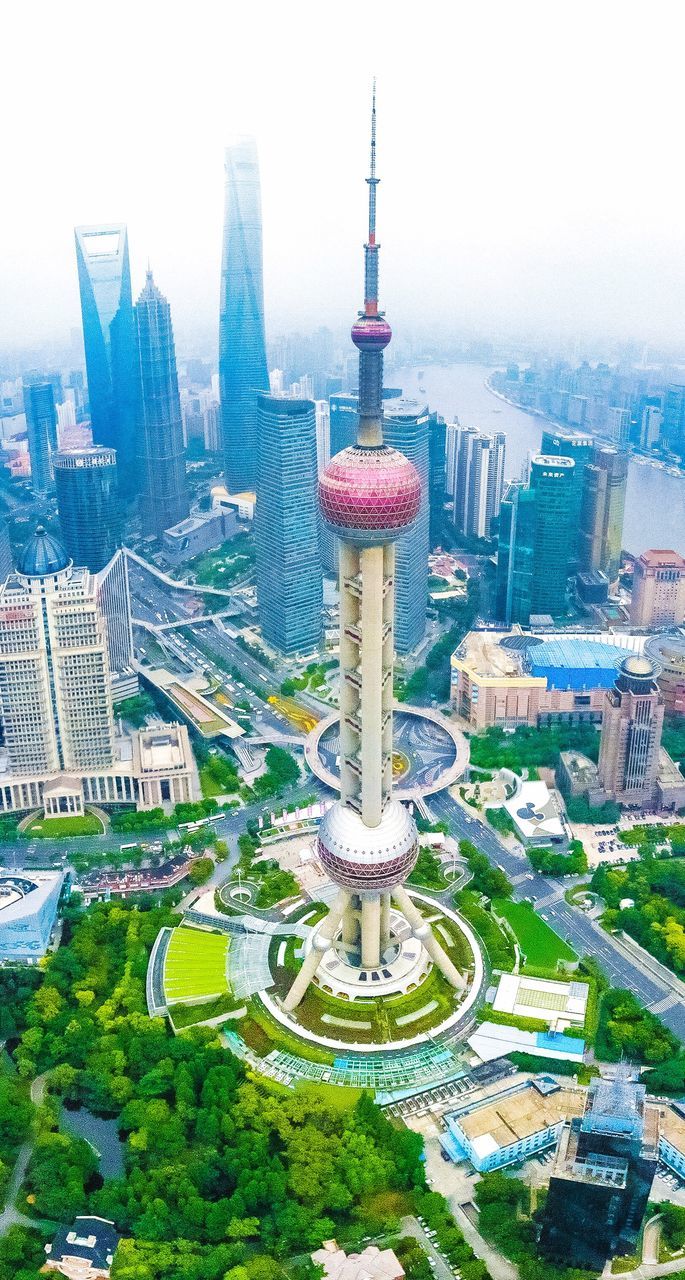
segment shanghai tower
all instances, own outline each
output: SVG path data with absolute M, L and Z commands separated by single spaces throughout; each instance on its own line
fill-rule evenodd
M 383 352 L 392 338 L 391 327 L 378 309 L 378 248 L 376 241 L 375 96 L 374 92 L 369 189 L 369 228 L 365 254 L 365 301 L 350 333 L 359 353 L 359 417 L 356 443 L 336 455 L 319 478 L 319 502 L 324 521 L 339 539 L 340 637 L 340 799 L 329 808 L 321 822 L 317 839 L 317 858 L 339 890 L 329 912 L 313 935 L 309 950 L 285 1000 L 286 1013 L 297 1008 L 327 953 L 333 952 L 363 979 L 373 978 L 379 967 L 393 962 L 408 932 L 452 985 L 461 990 L 466 984 L 403 886 L 418 857 L 417 827 L 402 803 L 392 796 L 395 541 L 416 522 L 421 502 L 421 479 L 415 467 L 405 456 L 383 442 Z
M 239 137 L 225 151 L 225 205 L 221 284 L 219 358 L 221 417 L 226 486 L 232 492 L 255 489 L 257 454 L 257 393 L 269 391 L 265 341 L 262 257 L 262 227 L 259 170 L 255 140 L 249 137 Z

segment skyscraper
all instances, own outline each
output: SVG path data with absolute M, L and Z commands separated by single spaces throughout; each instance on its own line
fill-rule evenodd
M 319 647 L 322 640 L 323 587 L 319 540 L 319 518 L 316 499 L 317 465 L 315 404 L 311 401 L 262 394 L 258 396 L 257 435 L 257 498 L 255 515 L 256 580 L 260 622 L 265 641 L 284 654 L 306 654 Z
M 90 448 L 57 452 L 53 461 L 58 512 L 64 546 L 68 556 L 76 566 L 86 566 L 92 573 L 97 573 L 109 562 L 122 543 L 122 517 L 118 486 L 116 450 L 100 446 Z
M 443 526 L 446 485 L 446 421 L 441 415 L 434 411 L 429 414 L 429 471 L 430 545 L 431 549 L 440 545 L 443 537 Z
M 531 460 L 529 485 L 510 484 L 502 501 L 500 516 L 496 589 L 497 616 L 508 623 L 528 624 L 532 615 L 561 616 L 567 611 L 567 587 L 572 555 L 572 517 L 574 494 L 572 483 L 574 461 L 563 456 L 553 457 L 538 455 Z
M 0 698 L 9 763 L 14 773 L 47 774 L 60 770 L 77 771 L 111 766 L 114 756 L 114 731 L 105 629 L 97 603 L 94 581 L 86 569 L 73 569 L 62 545 L 39 526 L 19 557 L 18 570 L 0 590 Z
M 659 627 L 680 626 L 685 620 L 685 560 L 676 550 L 646 550 L 635 562 L 633 591 L 631 602 L 630 620 L 632 625 L 642 627 Z
M 152 273 L 148 268 L 145 285 L 134 308 L 140 371 L 142 429 L 140 443 L 142 474 L 140 501 L 141 518 L 144 531 L 159 538 L 164 531 L 187 517 L 190 509 L 186 481 L 183 433 L 172 322 L 169 303 L 154 283 Z
M 421 480 L 413 463 L 383 442 L 383 352 L 391 339 L 391 328 L 378 308 L 378 246 L 376 242 L 375 105 L 374 96 L 369 194 L 369 230 L 365 253 L 365 304 L 352 328 L 352 339 L 359 352 L 359 416 L 357 442 L 333 458 L 318 482 L 322 515 L 339 538 L 340 584 L 340 741 L 341 799 L 329 808 L 318 829 L 317 856 L 339 890 L 328 914 L 312 934 L 309 949 L 283 1006 L 287 1012 L 297 1008 L 322 962 L 348 966 L 356 982 L 379 980 L 386 956 L 397 956 L 401 937 L 411 937 L 412 957 L 424 950 L 453 986 L 463 988 L 465 983 L 402 885 L 419 855 L 416 824 L 399 801 L 392 798 L 394 561 L 394 541 L 418 517 L 421 501 Z M 393 898 L 398 911 L 390 911 Z
M 492 522 L 499 514 L 503 490 L 506 438 L 503 433 L 489 434 L 481 432 L 476 427 L 463 427 L 456 425 L 450 447 L 453 452 L 454 484 L 453 518 L 456 529 L 467 536 L 480 539 L 492 537 Z
M 534 549 L 535 577 L 532 606 L 533 613 L 563 615 L 567 610 L 567 584 L 571 566 L 574 528 L 573 521 L 576 497 L 574 482 L 575 462 L 563 456 L 553 457 L 538 455 L 531 460 L 529 485 L 535 496 L 535 538 Z
M 586 471 L 587 466 L 592 463 L 595 455 L 594 441 L 592 436 L 579 431 L 562 432 L 549 430 L 544 430 L 542 434 L 540 453 L 550 457 L 566 457 L 574 460 L 574 469 L 572 475 L 572 495 L 571 528 L 573 543 L 573 552 L 570 558 L 570 570 L 575 573 L 581 562 L 580 537 L 580 527 Z
M 397 653 L 403 655 L 412 651 L 421 641 L 425 633 L 428 598 L 428 557 L 430 550 L 429 451 L 429 415 L 427 405 L 415 400 L 400 399 L 383 402 L 383 425 L 384 437 L 389 446 L 402 453 L 415 467 L 421 481 L 421 496 L 418 514 L 411 526 L 402 532 L 397 539 L 395 555 L 395 646 Z
M 24 402 L 31 469 L 31 482 L 34 493 L 43 498 L 52 487 L 52 459 L 57 447 L 57 417 L 53 384 L 48 379 L 39 374 L 25 374 L 23 385 Z
M 140 487 L 136 440 L 139 406 L 139 382 L 126 225 L 122 224 L 96 225 L 75 228 L 76 249 L 93 442 L 117 449 L 120 487 L 123 496 L 130 497 Z
M 669 384 L 667 389 L 664 404 L 662 430 L 662 435 L 668 447 L 681 456 L 685 458 L 685 384 Z
M 579 527 L 579 564 L 582 571 L 598 570 L 606 575 L 610 583 L 617 580 L 620 567 L 624 513 L 628 471 L 628 455 L 609 446 L 599 446 L 594 450 L 592 460 L 585 468 Z
M 0 585 L 4 582 L 9 574 L 13 571 L 13 558 L 9 532 L 9 524 L 7 520 L 0 521 Z
M 601 1272 L 608 1256 L 633 1252 L 647 1204 L 658 1160 L 659 1140 L 659 1109 L 646 1104 L 646 1087 L 633 1080 L 627 1063 L 615 1067 L 613 1078 L 602 1077 L 591 1080 L 583 1115 L 573 1119 L 562 1132 L 550 1180 L 540 1243 L 543 1253 L 572 1266 Z
M 219 354 L 221 415 L 225 468 L 225 484 L 230 493 L 255 489 L 257 469 L 257 392 L 269 392 L 265 341 L 262 262 L 262 227 L 259 170 L 255 140 L 249 137 L 241 137 L 225 150 L 225 210 L 221 286 Z
M 624 805 L 644 807 L 655 799 L 660 747 L 664 715 L 664 701 L 656 681 L 655 667 L 648 658 L 632 654 L 622 661 L 613 689 L 607 690 L 603 715 L 598 766 L 599 785 L 606 798 Z

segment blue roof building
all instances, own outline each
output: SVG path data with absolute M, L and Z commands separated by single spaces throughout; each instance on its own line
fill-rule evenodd
M 613 687 L 618 667 L 626 656 L 625 648 L 603 642 L 574 638 L 561 638 L 537 644 L 529 650 L 524 659 L 526 669 L 533 677 L 546 677 L 548 689 L 577 690 Z

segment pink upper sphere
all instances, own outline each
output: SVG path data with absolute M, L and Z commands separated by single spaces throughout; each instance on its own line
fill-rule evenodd
M 354 445 L 344 450 L 333 458 L 319 480 L 319 498 L 321 510 L 327 523 L 343 537 L 370 545 L 394 538 L 413 523 L 418 513 L 421 499 L 421 481 L 416 468 L 404 455 L 386 445 L 370 448 Z
M 368 352 L 381 351 L 390 343 L 392 336 L 392 331 L 388 322 L 382 317 L 369 317 L 361 316 L 353 325 L 351 331 L 352 341 L 359 350 Z

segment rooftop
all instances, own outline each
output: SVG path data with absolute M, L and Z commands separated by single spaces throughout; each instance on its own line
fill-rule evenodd
M 648 549 L 639 556 L 639 561 L 648 567 L 674 567 L 685 569 L 685 560 L 677 551 L 670 549 Z
M 572 1089 L 561 1088 L 544 1096 L 530 1081 L 522 1088 L 457 1115 L 447 1115 L 447 1123 L 455 1122 L 480 1156 L 511 1146 L 545 1129 L 582 1113 L 585 1095 Z
M 374 1245 L 367 1246 L 362 1253 L 347 1255 L 335 1240 L 329 1240 L 311 1255 L 313 1261 L 321 1265 L 328 1280 L 401 1280 L 405 1273 L 394 1252 L 390 1249 L 380 1249 Z
M 88 1261 L 93 1269 L 108 1273 L 120 1238 L 112 1222 L 96 1216 L 80 1216 L 75 1219 L 72 1227 L 63 1226 L 58 1231 L 51 1244 L 46 1245 L 46 1252 L 53 1263 L 66 1258 L 76 1258 Z
M 26 577 L 41 577 L 55 574 L 67 568 L 70 562 L 66 552 L 61 543 L 47 531 L 43 525 L 39 524 L 19 555 L 17 567 L 19 574 Z

